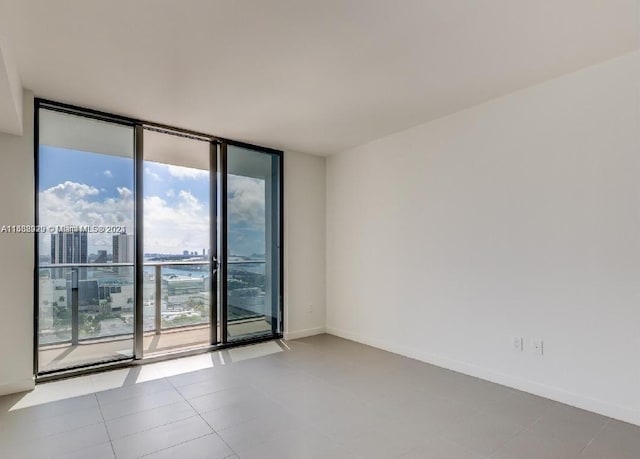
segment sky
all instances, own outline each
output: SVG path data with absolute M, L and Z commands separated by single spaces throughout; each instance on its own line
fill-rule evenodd
M 41 146 L 39 160 L 39 225 L 112 225 L 125 226 L 130 234 L 134 234 L 133 160 L 129 158 L 46 146 Z M 209 171 L 144 161 L 144 253 L 182 254 L 183 250 L 201 252 L 209 249 Z M 265 197 L 264 180 L 230 175 L 228 181 L 229 250 L 231 254 L 248 256 L 265 253 L 264 220 L 265 216 L 264 197 Z M 112 234 L 88 234 L 89 253 L 95 253 L 100 249 L 112 253 Z M 41 235 L 40 250 L 43 255 L 50 252 L 50 235 Z

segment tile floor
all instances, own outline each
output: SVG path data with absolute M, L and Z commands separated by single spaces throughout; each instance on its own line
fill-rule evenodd
M 269 342 L 230 350 L 39 385 L 32 393 L 0 397 L 0 458 L 206 458 L 361 458 L 526 459 L 531 458 L 640 459 L 640 428 L 611 419 L 335 337 L 322 335 L 294 341 Z

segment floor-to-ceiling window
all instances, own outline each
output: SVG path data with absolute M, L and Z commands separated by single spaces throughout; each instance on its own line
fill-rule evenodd
M 103 119 L 96 119 L 54 110 L 43 106 L 38 113 L 39 123 L 37 161 L 38 238 L 37 305 L 38 371 L 42 373 L 94 363 L 133 357 L 134 275 L 134 199 L 134 131 L 132 126 Z
M 42 374 L 119 361 L 280 336 L 282 330 L 281 221 L 281 152 L 92 111 L 41 100 L 36 101 L 38 144 L 36 150 L 37 213 L 36 348 L 36 374 Z

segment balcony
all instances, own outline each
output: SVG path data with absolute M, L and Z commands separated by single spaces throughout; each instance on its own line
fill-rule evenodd
M 130 263 L 94 263 L 41 265 L 39 269 L 39 347 L 38 362 L 39 372 L 49 372 L 94 363 L 131 358 L 133 354 L 135 305 L 134 266 Z M 210 345 L 210 290 L 209 286 L 210 266 L 206 260 L 144 263 L 143 298 L 143 351 L 145 357 Z M 228 262 L 228 328 L 229 340 L 236 336 L 271 334 L 271 323 L 265 308 L 265 261 Z

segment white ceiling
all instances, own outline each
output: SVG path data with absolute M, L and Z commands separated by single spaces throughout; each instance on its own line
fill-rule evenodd
M 638 0 L 252 0 L 1 0 L 0 25 L 11 48 L 24 86 L 40 96 L 272 147 L 319 154 L 331 154 L 638 48 Z

